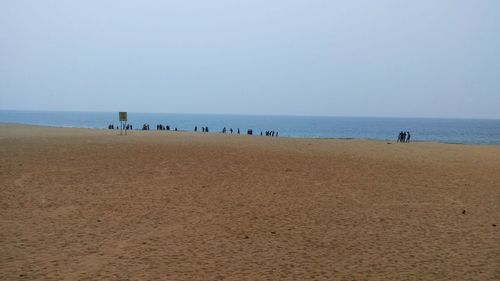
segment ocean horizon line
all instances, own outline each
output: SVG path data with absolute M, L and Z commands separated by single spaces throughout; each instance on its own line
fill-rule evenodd
M 215 116 L 237 116 L 260 117 L 290 117 L 332 118 L 369 118 L 392 119 L 420 119 L 443 120 L 483 120 L 500 121 L 500 117 L 496 118 L 492 117 L 453 117 L 425 116 L 421 117 L 413 116 L 372 116 L 368 115 L 364 116 L 360 115 L 313 115 L 291 114 L 265 114 L 243 113 L 197 113 L 175 112 L 153 112 L 131 111 L 124 111 L 131 114 L 149 114 L 186 115 Z M 0 109 L 0 112 L 16 112 L 39 113 L 88 113 L 117 114 L 121 111 L 106 111 L 72 110 L 48 110 L 16 109 Z

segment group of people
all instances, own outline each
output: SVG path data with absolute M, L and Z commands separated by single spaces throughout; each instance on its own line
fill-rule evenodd
M 238 127 L 236 131 L 232 130 L 234 129 L 232 128 L 229 129 L 230 134 L 233 134 L 233 132 L 237 132 L 235 133 L 240 134 L 240 130 Z M 227 133 L 227 130 L 225 126 L 222 130 L 222 133 L 225 134 Z
M 117 125 L 116 127 L 114 124 L 109 124 L 108 127 L 109 130 L 113 130 L 115 129 L 117 130 L 121 128 Z M 133 128 L 131 124 L 130 124 L 123 124 L 123 128 L 121 129 L 132 130 Z
M 398 137 L 397 142 L 406 143 L 410 143 L 411 135 L 409 131 L 400 131 Z M 271 131 L 260 132 L 260 136 L 266 135 L 264 136 L 279 137 L 279 133 L 276 131 L 271 130 Z M 229 130 L 225 127 L 222 129 L 222 133 L 225 134 L 229 131 L 230 134 L 236 133 L 240 135 L 240 129 L 233 130 L 233 128 L 229 128 Z M 157 124 L 156 129 L 159 130 L 163 130 L 170 131 L 171 127 L 168 125 Z M 109 130 L 120 129 L 120 125 L 109 124 L 108 127 Z M 129 130 L 133 130 L 133 126 L 130 124 L 123 124 L 123 129 Z M 146 123 L 142 125 L 142 130 L 150 130 L 150 125 Z M 205 127 L 201 127 L 202 132 L 206 133 L 210 132 L 208 126 L 203 126 Z M 247 135 L 253 135 L 253 129 L 247 130 Z M 198 126 L 194 126 L 194 132 L 198 132 Z M 174 131 L 178 131 L 177 128 L 174 128 Z
M 203 132 L 207 132 L 208 134 L 209 130 L 209 129 L 206 125 L 206 127 L 201 127 L 202 131 Z M 196 126 L 195 125 L 194 132 L 197 132 L 198 131 L 198 127 Z
M 276 131 L 277 132 L 273 131 L 265 131 L 265 136 L 270 136 L 274 137 L 274 136 L 278 137 L 278 132 Z M 261 131 L 261 135 L 262 137 L 262 133 Z
M 171 129 L 170 125 L 157 124 L 157 130 L 163 130 L 170 131 Z M 177 128 L 174 128 L 174 131 L 177 131 Z M 148 128 L 149 130 L 149 127 Z
M 408 143 L 410 142 L 411 135 L 409 131 L 400 131 L 397 142 Z
M 240 127 L 235 130 L 233 130 L 233 128 L 226 129 L 228 128 L 224 127 L 221 132 L 224 134 L 228 133 L 233 134 L 233 133 L 240 134 Z M 266 136 L 270 136 L 274 137 L 274 136 L 278 137 L 278 132 L 276 131 L 265 131 L 264 134 L 261 130 L 260 135 L 261 136 L 265 135 Z M 157 124 L 156 126 L 156 130 L 163 130 L 170 131 L 171 129 L 170 125 Z M 131 124 L 123 124 L 123 129 L 130 130 L 134 129 L 133 128 Z M 150 130 L 150 126 L 147 122 L 142 125 L 142 130 Z M 111 130 L 114 129 L 119 129 L 119 125 L 115 126 L 114 124 L 109 124 L 107 128 Z M 207 133 L 210 131 L 209 130 L 208 126 L 204 126 L 202 127 L 201 128 L 201 132 Z M 248 129 L 247 131 L 247 135 L 253 135 L 253 131 L 252 129 Z M 196 126 L 194 128 L 194 132 L 198 132 L 199 128 L 200 127 Z M 177 127 L 173 128 L 174 131 L 178 131 Z
M 168 125 L 158 124 L 156 126 L 156 130 L 163 130 L 170 131 L 171 129 L 172 128 Z M 142 125 L 142 130 L 150 130 L 150 125 L 146 123 Z M 130 125 L 130 129 L 132 129 L 132 125 Z M 175 131 L 177 131 L 177 128 L 174 128 Z
M 278 136 L 278 132 L 276 131 L 265 131 L 265 136 Z M 228 133 L 233 134 L 233 128 L 229 128 L 229 130 L 225 127 L 222 129 L 222 133 L 225 134 L 229 131 L 230 132 Z M 248 129 L 247 131 L 247 135 L 253 135 L 253 131 L 252 129 Z M 239 134 L 240 134 L 240 130 L 238 127 L 236 133 Z M 264 135 L 262 131 L 261 130 L 260 134 L 262 137 Z M 195 130 L 196 132 L 196 128 L 195 126 Z M 208 131 L 208 128 L 207 129 Z

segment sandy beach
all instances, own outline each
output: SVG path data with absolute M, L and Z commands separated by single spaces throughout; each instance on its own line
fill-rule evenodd
M 298 139 L 159 131 L 135 131 L 120 137 L 116 131 L 87 129 L 52 128 L 5 124 L 0 125 L 0 280 L 500 280 L 500 146 L 455 145 L 432 143 L 400 143 L 381 141 Z

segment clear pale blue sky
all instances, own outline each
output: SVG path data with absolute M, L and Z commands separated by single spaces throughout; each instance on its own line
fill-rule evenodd
M 161 112 L 360 116 L 383 116 L 500 118 L 500 1 L 421 0 L 409 1 L 393 1 L 239 0 L 119 1 L 97 0 L 48 1 L 1 0 L 0 5 L 0 109 Z

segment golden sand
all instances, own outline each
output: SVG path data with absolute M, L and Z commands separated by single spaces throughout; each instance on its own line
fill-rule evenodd
M 500 280 L 500 147 L 425 143 L 398 144 L 377 141 L 296 139 L 156 131 L 130 132 L 128 136 L 118 136 L 116 131 L 50 128 L 2 124 L 0 131 L 0 280 Z

